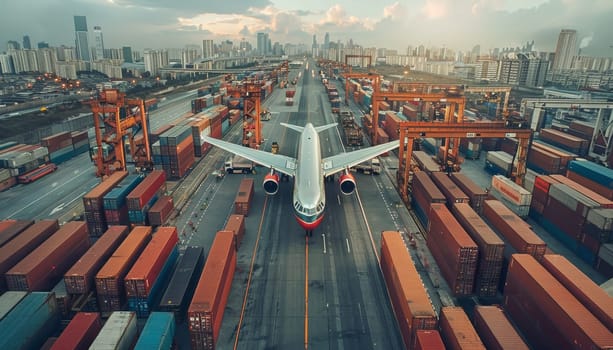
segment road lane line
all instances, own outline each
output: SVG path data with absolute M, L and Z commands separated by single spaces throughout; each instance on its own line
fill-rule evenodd
M 237 328 L 234 345 L 233 349 L 236 350 L 238 347 L 239 338 L 243 320 L 244 318 L 250 286 L 252 280 L 255 263 L 256 254 L 258 248 L 262 230 L 263 223 L 267 207 L 267 204 L 269 196 L 266 196 L 258 228 L 258 231 L 255 244 L 253 249 L 249 272 L 248 275 L 247 285 L 245 291 L 239 321 Z
M 305 293 L 305 305 L 304 328 L 304 350 L 308 349 L 308 309 L 309 311 L 308 304 L 308 264 L 309 258 L 308 260 L 309 255 L 308 244 L 308 236 L 306 236 L 305 239 L 305 287 L 304 285 Z
M 325 234 L 322 233 L 323 247 L 323 253 L 326 254 L 326 247 Z
M 347 237 L 346 239 L 346 242 L 348 253 L 351 253 L 349 242 Z

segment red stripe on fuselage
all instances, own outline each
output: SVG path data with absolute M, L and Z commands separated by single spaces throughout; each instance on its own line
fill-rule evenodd
M 319 225 L 322 221 L 324 216 L 323 213 L 312 222 L 308 222 L 300 218 L 299 216 L 295 215 L 296 220 L 299 224 L 302 227 L 306 230 L 313 230 L 319 226 Z

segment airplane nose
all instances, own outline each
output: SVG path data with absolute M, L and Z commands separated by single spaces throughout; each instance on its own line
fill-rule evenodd
M 303 229 L 308 230 L 313 230 L 319 226 L 323 219 L 323 214 L 313 220 L 314 221 L 306 221 L 297 216 L 296 215 L 296 219 L 299 224 Z

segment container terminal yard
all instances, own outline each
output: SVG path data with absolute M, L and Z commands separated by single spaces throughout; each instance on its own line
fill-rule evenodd
M 606 126 L 613 117 L 613 105 L 606 101 L 524 99 L 510 112 L 509 87 L 393 82 L 371 72 L 354 72 L 345 64 L 301 58 L 266 71 L 210 79 L 192 91 L 149 100 L 132 99 L 114 90 L 103 90 L 91 106 L 95 121 L 94 133 L 81 130 L 49 136 L 36 145 L 1 144 L 0 243 L 0 348 L 181 349 L 532 349 L 613 349 L 613 299 L 601 285 L 613 277 L 613 171 L 608 168 L 611 151 Z M 299 133 L 282 125 L 338 125 L 318 132 L 323 170 L 330 168 L 335 155 L 396 141 L 398 147 L 324 178 L 323 220 L 308 229 L 296 217 L 302 203 L 292 201 L 297 181 L 275 169 L 229 153 L 205 141 L 211 137 L 283 157 L 290 170 L 299 154 Z M 319 177 L 300 181 L 307 188 Z

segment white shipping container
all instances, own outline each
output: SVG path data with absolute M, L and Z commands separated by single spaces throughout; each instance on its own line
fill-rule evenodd
M 501 151 L 487 151 L 486 161 L 488 161 L 501 169 L 505 170 L 507 172 L 511 171 L 512 167 L 512 163 L 513 159 L 512 156 L 505 152 Z
M 529 169 L 527 169 L 527 171 L 524 177 L 524 182 L 522 187 L 528 191 L 532 193 L 534 189 L 534 185 L 536 177 L 539 174 L 534 171 Z
M 559 183 L 550 185 L 549 196 L 555 199 L 568 208 L 576 212 L 583 217 L 586 217 L 589 209 L 600 208 L 599 204 L 588 197 L 564 184 Z M 579 207 L 580 202 L 583 206 L 583 208 Z
M 604 231 L 609 231 L 613 230 L 613 209 L 603 208 L 597 208 L 589 211 L 587 215 L 586 220 L 593 225 Z
M 0 182 L 4 181 L 8 179 L 12 176 L 11 173 L 9 169 L 1 168 L 0 169 Z
M 114 311 L 105 323 L 103 327 L 89 349 L 92 350 L 129 350 L 135 342 L 137 335 L 137 320 L 135 312 Z
M 492 177 L 492 188 L 497 190 L 503 196 L 509 201 L 519 206 L 529 206 L 531 202 L 532 196 L 531 192 L 528 191 L 519 185 L 515 183 L 509 179 L 501 175 L 496 175 Z
M 613 265 L 613 244 L 609 243 L 610 244 L 605 244 L 601 245 L 598 255 L 601 259 L 607 262 L 608 264 Z
M 49 154 L 48 149 L 47 147 L 42 146 L 37 148 L 32 151 L 32 155 L 34 159 L 38 159 L 43 158 Z
M 504 195 L 494 188 L 492 188 L 489 193 L 501 202 L 514 213 L 521 218 L 524 219 L 528 217 L 530 209 L 530 205 L 518 205 L 514 203 L 507 199 Z

